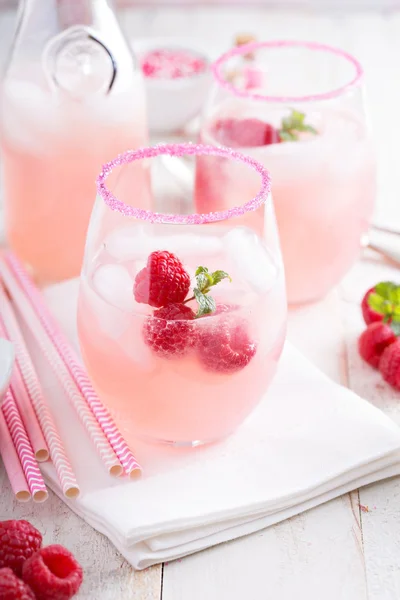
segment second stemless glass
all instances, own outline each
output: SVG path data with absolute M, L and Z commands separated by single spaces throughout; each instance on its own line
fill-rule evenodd
M 105 166 L 98 180 L 98 194 L 89 229 L 81 281 L 78 314 L 78 329 L 83 359 L 94 386 L 128 440 L 137 437 L 156 442 L 192 446 L 221 439 L 234 431 L 261 399 L 274 374 L 285 336 L 286 314 L 285 284 L 269 189 L 268 172 L 255 161 L 230 150 L 189 144 L 157 146 L 127 153 Z M 234 164 L 237 175 L 254 178 L 258 185 L 254 198 L 244 189 L 240 205 L 206 214 L 192 214 L 193 199 L 180 197 L 179 188 L 161 176 L 165 157 L 195 158 L 197 155 Z M 138 161 L 146 163 L 152 174 L 157 173 L 153 187 L 153 202 L 172 212 L 152 212 L 135 208 L 135 192 L 123 183 L 130 180 L 130 171 Z
M 337 283 L 359 256 L 362 236 L 368 229 L 375 201 L 376 173 L 375 160 L 365 115 L 361 66 L 353 57 L 340 50 L 316 43 L 281 41 L 254 43 L 230 50 L 213 64 L 214 88 L 205 112 L 201 135 L 201 142 L 237 148 L 264 164 L 272 175 L 274 201 L 285 269 L 289 302 L 295 304 L 319 300 Z M 199 184 L 196 206 L 198 211 L 213 210 L 212 199 L 218 197 L 228 208 L 249 184 L 244 178 L 241 182 L 228 171 L 212 171 L 206 160 L 200 159 L 198 172 Z M 203 181 L 211 181 L 213 193 L 202 194 Z

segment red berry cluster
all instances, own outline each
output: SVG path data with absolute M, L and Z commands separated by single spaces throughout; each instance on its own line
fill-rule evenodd
M 373 367 L 379 369 L 383 379 L 396 389 L 400 389 L 400 341 L 398 337 L 400 333 L 400 287 L 391 282 L 382 282 L 367 291 L 363 298 L 361 305 L 363 317 L 367 327 L 360 336 L 358 342 L 359 353 L 364 360 Z
M 194 349 L 200 361 L 207 370 L 225 373 L 233 373 L 245 367 L 256 353 L 256 344 L 250 339 L 245 322 L 227 318 L 237 307 L 224 305 L 216 306 L 214 301 L 208 294 L 210 288 L 229 276 L 223 270 L 210 273 L 203 267 L 199 267 L 196 272 L 197 286 L 192 297 L 187 299 L 190 286 L 190 277 L 180 260 L 169 251 L 156 251 L 149 256 L 146 267 L 137 274 L 134 283 L 134 295 L 137 302 L 144 303 L 156 308 L 151 316 L 146 319 L 143 328 L 143 339 L 157 356 L 167 359 L 182 357 Z M 228 315 L 216 323 L 211 322 L 199 324 L 196 320 L 211 313 Z M 200 307 L 197 314 L 186 304 L 195 299 Z
M 83 578 L 83 570 L 70 552 L 60 545 L 53 545 L 42 548 L 42 534 L 28 522 L 24 520 L 11 520 L 0 522 L 0 599 L 5 600 L 69 600 L 79 591 Z

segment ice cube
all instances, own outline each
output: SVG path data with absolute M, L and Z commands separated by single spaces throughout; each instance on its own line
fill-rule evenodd
M 223 237 L 224 249 L 229 258 L 233 271 L 237 273 L 240 278 L 244 281 L 257 293 L 263 293 L 271 289 L 278 275 L 278 268 L 273 258 L 257 236 L 255 232 L 247 228 L 241 227 L 231 231 Z
M 197 256 L 200 260 L 204 257 L 212 256 L 221 252 L 222 250 L 222 239 L 215 236 L 181 234 L 174 237 L 166 238 L 164 243 L 170 242 L 172 250 L 178 257 L 183 256 L 181 258 Z
M 131 226 L 115 230 L 108 236 L 105 243 L 108 253 L 115 259 L 120 261 L 133 260 L 146 256 L 150 253 L 149 248 L 150 239 L 145 233 L 144 228 L 139 225 L 133 225 Z
M 115 264 L 103 264 L 96 269 L 92 279 L 93 285 L 98 294 L 108 303 L 117 308 L 127 311 L 132 311 L 134 299 L 133 294 L 133 281 L 128 271 L 123 265 Z
M 121 261 L 140 259 L 146 260 L 150 253 L 157 250 L 167 250 L 175 254 L 185 263 L 190 257 L 197 256 L 201 263 L 202 259 L 222 252 L 222 239 L 216 236 L 198 235 L 183 232 L 184 226 L 174 226 L 156 225 L 140 226 L 136 225 L 116 230 L 107 238 L 106 243 L 107 250 L 112 257 Z

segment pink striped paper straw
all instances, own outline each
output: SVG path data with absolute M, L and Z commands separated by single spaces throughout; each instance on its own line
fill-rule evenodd
M 8 333 L 14 344 L 16 355 L 16 369 L 24 381 L 26 390 L 43 432 L 50 451 L 51 459 L 53 463 L 64 495 L 69 498 L 75 498 L 79 495 L 80 491 L 77 481 L 45 398 L 35 369 L 25 343 L 22 333 L 10 302 L 0 283 L 0 311 Z
M 2 411 L 15 448 L 17 453 L 28 484 L 32 497 L 35 502 L 44 502 L 48 497 L 48 493 L 41 474 L 25 429 L 22 422 L 12 391 L 9 389 L 6 393 L 2 406 Z
M 36 458 L 40 462 L 49 460 L 49 451 L 39 424 L 20 373 L 18 367 L 14 367 L 11 382 L 11 388 L 23 422 Z M 0 317 L 0 336 L 12 340 L 6 328 L 2 317 Z
M 2 411 L 0 409 L 0 452 L 13 492 L 16 498 L 20 502 L 28 502 L 31 498 L 31 494 L 28 485 L 9 431 Z
M 124 468 L 125 472 L 133 479 L 141 474 L 141 467 L 119 431 L 111 416 L 98 397 L 85 371 L 79 362 L 71 346 L 65 338 L 48 309 L 39 291 L 16 256 L 8 251 L 5 255 L 5 262 L 11 270 L 32 306 L 46 331 L 77 384 L 86 401 L 96 418 Z
M 36 458 L 38 462 L 46 462 L 49 458 L 49 451 L 34 410 L 29 398 L 25 385 L 18 368 L 14 368 L 14 369 L 10 384 L 19 411 L 30 441 Z
M 115 453 L 104 434 L 98 422 L 71 376 L 67 367 L 55 348 L 51 339 L 47 334 L 26 295 L 3 260 L 0 260 L 0 273 L 12 299 L 39 346 L 47 362 L 59 381 L 65 393 L 78 415 L 103 463 L 110 474 L 114 476 L 120 476 L 123 472 L 123 468 Z

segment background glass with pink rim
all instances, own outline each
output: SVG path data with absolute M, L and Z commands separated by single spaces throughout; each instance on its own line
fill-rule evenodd
M 288 299 L 290 303 L 305 303 L 319 299 L 337 284 L 359 255 L 362 236 L 368 229 L 373 210 L 376 191 L 376 168 L 372 142 L 365 112 L 362 68 L 356 59 L 342 51 L 322 44 L 292 41 L 258 42 L 230 50 L 213 64 L 214 86 L 204 113 L 201 135 L 201 142 L 238 148 L 267 166 L 272 178 L 274 202 L 286 275 Z M 197 211 L 212 211 L 215 200 L 228 208 L 252 183 L 245 178 L 239 178 L 233 168 L 214 169 L 205 156 L 198 161 L 198 187 L 196 195 Z M 205 181 L 210 181 L 207 193 L 203 193 Z
M 126 153 L 107 165 L 98 179 L 98 193 L 89 229 L 80 289 L 78 316 L 79 339 L 86 368 L 99 394 L 112 413 L 128 440 L 137 437 L 152 441 L 191 446 L 220 439 L 234 431 L 262 398 L 274 374 L 285 338 L 286 304 L 283 270 L 272 207 L 269 176 L 266 170 L 254 160 L 230 150 L 189 144 L 160 145 Z M 156 251 L 169 251 L 179 258 L 191 279 L 188 299 L 197 285 L 195 271 L 199 266 L 228 272 L 232 280 L 224 279 L 209 291 L 216 303 L 215 313 L 188 321 L 156 318 L 153 307 L 136 301 L 133 291 L 136 276 L 146 266 L 150 254 Z M 227 210 L 215 203 L 213 214 L 193 214 L 193 190 L 182 192 L 165 167 L 165 159 L 195 161 L 200 156 L 234 165 L 236 171 L 252 180 L 252 185 L 244 189 Z M 151 172 L 153 203 L 165 212 L 152 212 L 134 208 L 135 197 L 123 183 L 137 161 L 143 161 Z M 162 331 L 161 347 L 153 345 L 149 332 L 159 327 L 173 338 L 172 349 L 165 350 Z M 188 300 L 184 305 L 197 310 L 196 301 Z M 182 342 L 177 350 L 174 345 L 178 336 Z

